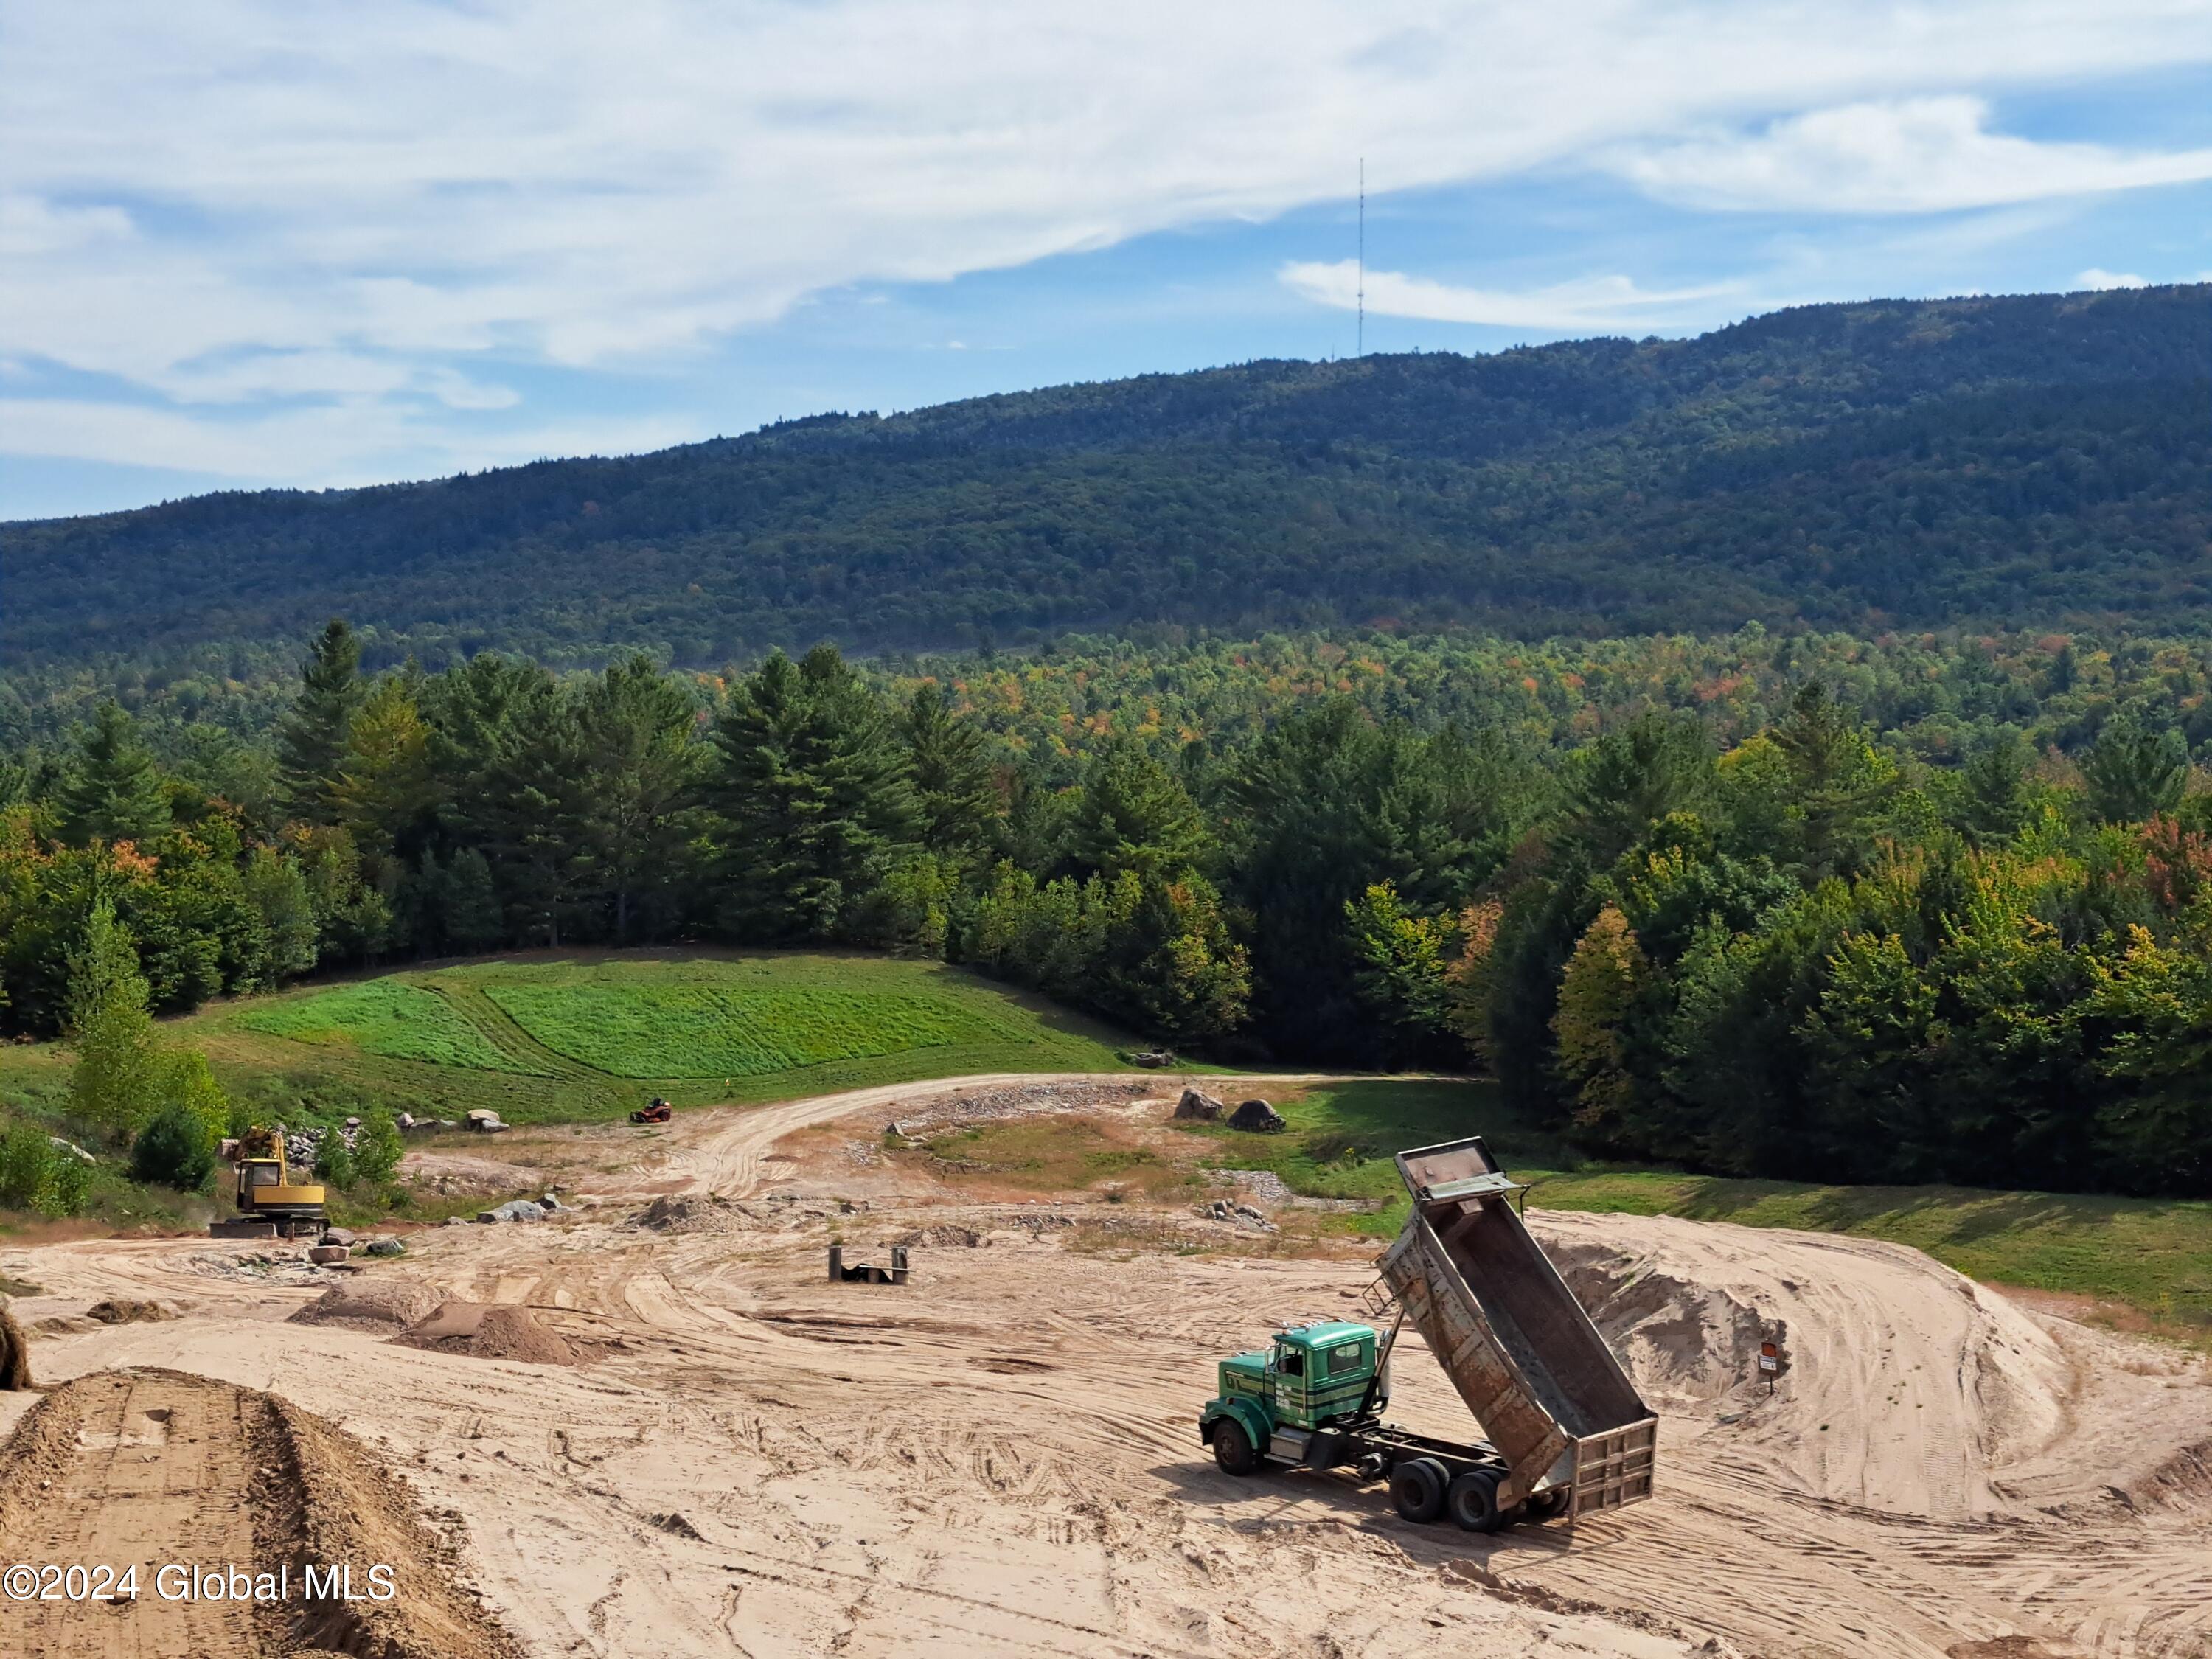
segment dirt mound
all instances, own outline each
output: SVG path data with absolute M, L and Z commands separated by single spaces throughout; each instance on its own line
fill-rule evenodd
M 520 1659 L 521 1648 L 458 1586 L 456 1554 L 417 1519 L 412 1494 L 368 1452 L 332 1425 L 275 1397 L 203 1377 L 153 1368 L 94 1373 L 60 1387 L 27 1413 L 0 1450 L 0 1552 L 23 1561 L 138 1560 L 149 1538 L 190 1539 L 205 1562 L 234 1567 L 253 1578 L 289 1571 L 293 1599 L 280 1602 L 140 1595 L 101 1613 L 100 1651 L 233 1654 L 252 1659 L 313 1651 L 379 1656 L 379 1659 Z M 61 1600 L 26 1603 L 9 1620 L 9 1654 L 27 1659 L 58 1659 L 86 1652 L 88 1608 Z M 367 1563 L 388 1565 L 402 1594 L 386 1602 L 307 1590 L 306 1570 L 355 1562 L 354 1591 L 367 1596 Z
M 982 1235 L 974 1229 L 952 1224 L 939 1224 L 917 1229 L 891 1241 L 892 1244 L 903 1247 L 922 1246 L 974 1248 L 982 1246 L 987 1242 Z
M 2212 1506 L 2212 1439 L 2182 1448 L 2124 1489 L 2115 1489 L 2130 1509 L 2140 1511 L 2156 1509 L 2199 1510 Z
M 27 1355 L 27 1339 L 16 1321 L 4 1308 L 0 1308 L 0 1391 L 19 1391 L 30 1389 L 33 1385 Z
M 387 1602 L 335 1601 L 307 1604 L 295 1621 L 292 1639 L 301 1646 L 393 1659 L 521 1659 L 521 1646 L 460 1587 L 457 1551 L 421 1522 L 410 1490 L 373 1454 L 335 1426 L 274 1396 L 262 1396 L 276 1422 L 277 1443 L 288 1455 L 276 1481 L 256 1521 L 257 1542 L 267 1536 L 272 1554 L 289 1548 L 296 1573 L 310 1563 L 379 1563 L 390 1565 L 402 1594 Z
M 1676 1276 L 1655 1266 L 1648 1258 L 1606 1243 L 1551 1245 L 1548 1253 L 1567 1283 L 1630 1370 L 1640 1392 L 1652 1402 L 1702 1402 L 1722 1395 L 1751 1378 L 1762 1341 L 1787 1342 L 1786 1321 L 1762 1315 L 1725 1288 Z
M 106 1324 L 157 1322 L 172 1319 L 178 1316 L 157 1301 L 110 1298 L 88 1307 L 86 1316 Z
M 443 1299 L 440 1292 L 428 1286 L 407 1280 L 374 1279 L 332 1285 L 319 1299 L 290 1315 L 288 1323 L 345 1328 L 386 1335 L 413 1327 L 434 1313 Z
M 727 1232 L 740 1228 L 747 1218 L 742 1209 L 731 1200 L 708 1194 L 665 1194 L 656 1198 L 629 1224 L 664 1233 Z
M 394 1340 L 436 1352 L 542 1364 L 568 1365 L 579 1364 L 581 1357 L 562 1336 L 542 1325 L 528 1308 L 518 1305 L 448 1301 Z

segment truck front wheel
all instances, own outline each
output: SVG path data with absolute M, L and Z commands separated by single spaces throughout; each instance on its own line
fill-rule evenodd
M 1444 1511 L 1447 1492 L 1447 1472 L 1441 1463 L 1431 1458 L 1419 1458 L 1399 1463 L 1392 1469 L 1389 1483 L 1390 1499 L 1400 1516 L 1407 1521 L 1423 1524 L 1437 1521 Z
M 1224 1418 L 1215 1425 L 1212 1437 L 1213 1449 L 1218 1465 L 1224 1473 L 1235 1476 L 1244 1476 L 1253 1472 L 1258 1462 L 1256 1451 L 1243 1425 L 1233 1418 Z

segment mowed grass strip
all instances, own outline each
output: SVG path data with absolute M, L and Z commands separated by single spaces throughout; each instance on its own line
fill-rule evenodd
M 1270 1169 L 1301 1194 L 1373 1201 L 1376 1210 L 1336 1218 L 1336 1224 L 1358 1235 L 1388 1238 L 1401 1228 L 1409 1206 L 1392 1158 L 1401 1150 L 1480 1133 L 1510 1175 L 1528 1185 L 1528 1207 L 1653 1215 L 1869 1237 L 1911 1246 L 1974 1279 L 2106 1304 L 2105 1316 L 2195 1345 L 2212 1346 L 2212 1202 L 1961 1188 L 1832 1186 L 1583 1165 L 1555 1129 L 1513 1112 L 1494 1085 L 1480 1082 L 1377 1079 L 1312 1089 L 1276 1102 L 1289 1127 L 1279 1134 L 1247 1133 L 1213 1125 L 1176 1125 L 1215 1142 L 1206 1161 L 1219 1168 Z
M 712 985 L 645 984 L 604 981 L 589 985 L 508 982 L 486 984 L 486 994 L 532 1039 L 554 1052 L 617 1077 L 640 1079 L 750 1076 L 956 1044 L 1006 1040 L 1010 1034 L 949 1000 L 892 994 L 848 992 L 827 988 L 763 991 Z
M 369 981 L 252 1007 L 237 1017 L 237 1024 L 248 1030 L 319 1047 L 345 1046 L 382 1056 L 467 1069 L 530 1074 L 532 1069 L 500 1049 L 442 995 L 398 978 Z

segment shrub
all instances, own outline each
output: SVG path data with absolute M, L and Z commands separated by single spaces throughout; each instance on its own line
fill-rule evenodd
M 380 1186 L 390 1182 L 398 1169 L 404 1150 L 401 1137 L 392 1116 L 380 1111 L 368 1117 L 357 1135 L 352 1156 L 355 1167 L 360 1180 Z
M 188 1104 L 173 1101 L 158 1109 L 138 1134 L 132 1148 L 131 1169 L 134 1177 L 145 1182 L 155 1182 L 184 1191 L 197 1190 L 212 1173 L 216 1151 L 204 1119 Z
M 316 1148 L 315 1173 L 327 1185 L 341 1188 L 351 1187 L 359 1176 L 352 1151 L 347 1146 L 337 1129 L 326 1130 Z

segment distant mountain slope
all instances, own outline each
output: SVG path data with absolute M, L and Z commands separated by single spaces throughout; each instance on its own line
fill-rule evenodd
M 298 635 L 334 612 L 374 626 L 428 657 L 493 644 L 562 658 L 635 641 L 701 663 L 827 637 L 855 647 L 946 644 L 1159 622 L 1241 629 L 1342 622 L 1463 623 L 1519 633 L 1723 629 L 1749 618 L 1864 629 L 1959 622 L 2037 625 L 2146 619 L 2167 630 L 2212 619 L 2212 285 L 2086 295 L 1814 307 L 1765 316 L 1691 341 L 1581 341 L 1479 357 L 1421 354 L 1316 364 L 1279 362 L 975 399 L 890 418 L 831 416 L 628 459 L 557 461 L 443 481 L 339 492 L 223 493 L 129 514 L 0 526 L 0 650 L 13 665 Z

